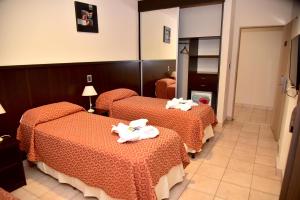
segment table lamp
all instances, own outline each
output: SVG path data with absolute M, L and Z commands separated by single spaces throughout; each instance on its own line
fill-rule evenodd
M 91 96 L 96 96 L 97 94 L 97 93 L 93 86 L 85 86 L 84 90 L 83 91 L 82 96 L 87 96 L 89 97 L 90 109 L 89 108 L 88 112 L 92 113 L 94 112 L 94 108 L 93 110 L 92 107 Z
M 0 114 L 5 114 L 6 112 L 0 103 Z

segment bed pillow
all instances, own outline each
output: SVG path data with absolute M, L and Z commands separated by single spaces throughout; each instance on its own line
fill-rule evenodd
M 20 146 L 21 150 L 27 151 L 28 160 L 33 161 L 37 161 L 37 155 L 35 151 L 34 141 L 35 127 L 39 124 L 45 123 L 49 121 L 55 120 L 59 118 L 86 110 L 84 108 L 78 105 L 67 102 L 58 102 L 60 103 L 55 103 L 42 106 L 34 108 L 29 110 L 24 113 L 20 122 L 17 132 L 17 138 L 20 142 Z
M 86 110 L 82 107 L 78 105 L 72 103 L 66 102 L 57 102 L 59 103 L 54 103 L 38 107 L 28 110 L 24 113 L 20 122 L 21 124 L 25 124 L 30 127 L 33 127 L 41 123 L 47 122 L 53 120 L 72 114 L 81 111 L 82 111 Z
M 99 95 L 96 101 L 96 108 L 99 109 L 109 111 L 113 102 L 119 100 L 127 98 L 134 96 L 138 96 L 138 94 L 134 91 L 129 89 L 123 88 L 119 88 L 121 89 L 117 89 L 105 92 Z

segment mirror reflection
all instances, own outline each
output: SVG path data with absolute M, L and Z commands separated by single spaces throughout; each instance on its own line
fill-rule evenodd
M 143 96 L 158 97 L 156 98 L 171 99 L 176 97 L 176 73 L 178 41 L 179 10 L 179 8 L 172 8 L 168 9 L 164 9 L 144 12 L 140 12 L 140 22 L 141 48 L 142 72 L 143 82 L 142 86 Z

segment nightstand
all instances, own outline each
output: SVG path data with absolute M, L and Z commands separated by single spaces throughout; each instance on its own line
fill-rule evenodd
M 16 189 L 25 185 L 26 185 L 26 181 L 24 171 L 23 165 L 20 152 L 18 146 L 18 142 L 16 139 L 12 138 L 4 138 L 4 139 L 0 144 L 0 187 L 10 192 Z
M 107 116 L 108 118 L 109 114 L 109 111 L 100 109 L 95 109 L 94 115 L 95 114 L 102 115 L 103 116 Z

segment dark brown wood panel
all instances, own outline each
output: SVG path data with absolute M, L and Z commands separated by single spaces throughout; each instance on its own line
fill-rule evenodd
M 138 2 L 138 6 L 139 12 L 148 11 L 153 10 L 170 8 L 175 7 L 179 7 L 183 8 L 186 7 L 190 7 L 202 5 L 219 4 L 224 2 L 224 0 L 162 0 L 144 0 Z
M 176 70 L 176 60 L 147 60 L 142 62 L 143 82 L 143 96 L 154 97 L 155 97 L 155 82 L 160 79 L 162 78 L 169 77 L 168 66 L 169 66 L 170 73 L 171 72 Z
M 86 81 L 86 75 L 90 74 L 94 77 L 92 84 L 99 94 L 106 91 L 122 87 L 128 88 L 140 93 L 140 70 L 139 61 L 117 61 L 113 62 L 103 62 L 81 63 L 50 64 L 38 65 L 14 66 L 0 67 L 0 102 L 8 113 L 0 115 L 0 134 L 6 134 L 15 135 L 21 116 L 26 110 L 34 107 L 55 102 L 64 101 L 72 102 L 88 108 L 88 98 L 81 96 L 84 86 L 89 84 Z M 97 97 L 92 97 L 94 103 Z

